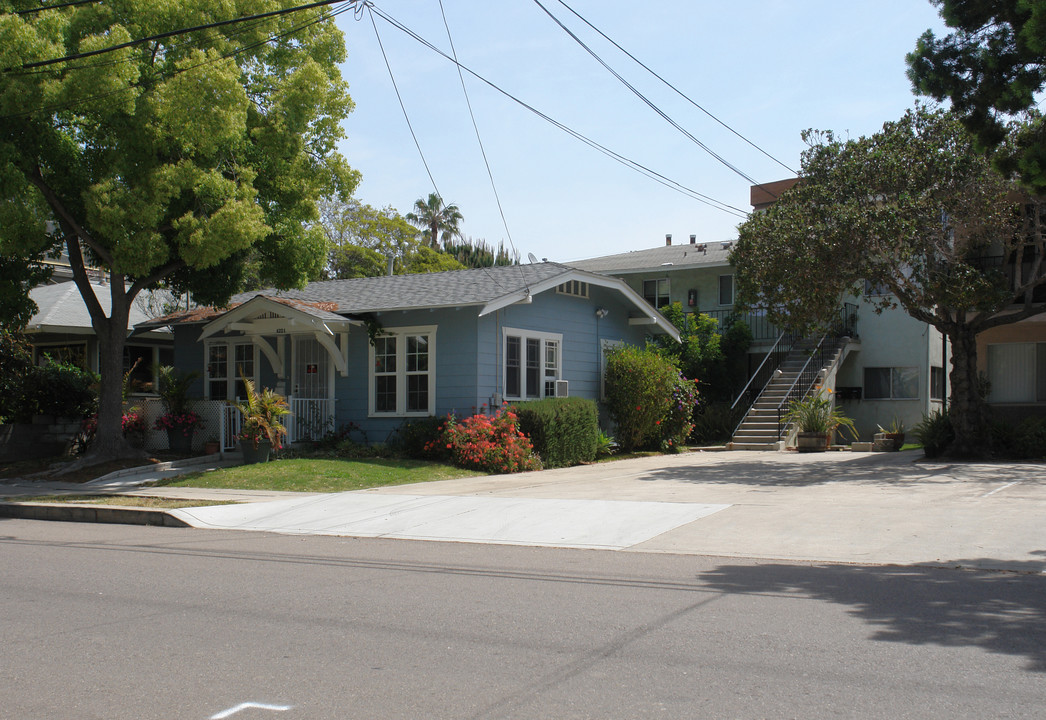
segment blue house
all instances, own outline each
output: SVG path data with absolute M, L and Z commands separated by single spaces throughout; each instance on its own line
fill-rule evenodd
M 233 297 L 229 308 L 189 310 L 136 326 L 138 331 L 168 325 L 174 333 L 174 363 L 180 370 L 201 372 L 197 392 L 213 406 L 208 413 L 220 422 L 225 447 L 231 447 L 239 419 L 227 409 L 227 401 L 243 395 L 241 376 L 288 396 L 293 414 L 288 425 L 292 441 L 319 437 L 326 431 L 351 421 L 361 426 L 372 441 L 384 441 L 406 420 L 454 412 L 461 417 L 511 401 L 570 395 L 600 400 L 605 351 L 621 343 L 643 344 L 648 334 L 665 333 L 679 340 L 675 328 L 621 280 L 549 262 L 437 273 L 315 282 L 301 290 L 252 292 Z

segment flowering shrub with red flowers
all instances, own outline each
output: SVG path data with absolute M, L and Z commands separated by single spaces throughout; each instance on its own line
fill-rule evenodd
M 426 449 L 434 453 L 438 447 L 446 451 L 457 466 L 492 473 L 507 473 L 541 469 L 540 461 L 534 453 L 530 440 L 520 431 L 516 414 L 503 408 L 492 416 L 478 414 L 459 421 L 451 414 L 443 424 L 438 439 L 427 444 Z
M 193 411 L 189 410 L 179 413 L 166 413 L 158 417 L 154 424 L 154 429 L 174 431 L 186 436 L 190 436 L 194 434 L 196 430 L 203 427 L 205 423 L 200 415 Z
M 140 408 L 135 407 L 128 410 L 122 415 L 121 422 L 123 434 L 134 447 L 143 447 L 147 428 L 145 419 Z M 88 445 L 93 438 L 97 430 L 98 417 L 96 413 L 82 420 L 81 428 L 84 438 L 84 446 Z

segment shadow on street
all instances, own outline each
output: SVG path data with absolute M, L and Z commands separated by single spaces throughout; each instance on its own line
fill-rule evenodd
M 698 576 L 708 586 L 727 593 L 762 594 L 807 597 L 847 606 L 850 613 L 874 628 L 870 640 L 950 647 L 972 646 L 988 652 L 1026 657 L 1028 672 L 1046 673 L 1046 577 L 1038 573 L 1039 563 L 1027 563 L 1036 574 L 917 567 L 837 566 L 802 566 L 778 564 L 744 565 L 724 565 Z M 983 559 L 954 560 L 955 566 L 987 561 Z

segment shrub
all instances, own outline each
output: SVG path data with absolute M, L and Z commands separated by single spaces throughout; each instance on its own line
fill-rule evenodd
M 95 411 L 98 375 L 78 367 L 57 362 L 48 357 L 42 365 L 33 367 L 23 379 L 22 392 L 17 401 L 20 410 L 14 415 L 24 421 L 37 414 L 74 418 L 84 418 Z
M 663 450 L 677 452 L 682 450 L 685 446 L 692 433 L 694 426 L 693 418 L 695 409 L 698 403 L 698 389 L 696 380 L 688 380 L 678 373 L 673 383 L 668 414 L 661 424 L 661 442 Z
M 575 397 L 559 397 L 521 403 L 513 408 L 518 417 L 520 430 L 531 440 L 535 451 L 540 457 L 543 466 L 547 468 L 564 467 L 592 461 L 596 456 L 599 432 L 597 407 L 594 401 Z
M 1015 459 L 1039 459 L 1046 458 L 1046 419 L 1040 418 L 1026 418 L 1015 425 L 1002 422 L 993 423 L 991 430 L 993 448 L 996 454 Z
M 440 438 L 443 420 L 433 416 L 425 418 L 405 421 L 396 429 L 393 444 L 404 456 L 417 459 L 439 459 L 446 456 L 439 449 L 446 449 L 436 441 Z
M 696 400 L 696 390 L 686 390 L 687 384 L 695 382 L 683 379 L 674 364 L 654 351 L 624 346 L 612 351 L 608 356 L 605 377 L 606 404 L 611 418 L 617 425 L 617 437 L 622 450 L 627 452 L 642 447 L 656 447 L 671 440 L 673 444 L 685 442 L 684 432 L 689 435 L 691 420 L 673 414 L 673 408 L 682 413 L 680 402 L 693 413 L 693 406 L 689 398 Z M 662 423 L 667 423 L 666 428 L 662 428 Z
M 913 434 L 923 447 L 924 453 L 927 458 L 935 458 L 941 455 L 950 445 L 954 439 L 954 433 L 949 416 L 940 409 L 928 415 L 924 415 L 922 421 L 913 428 Z
M 443 445 L 449 453 L 454 463 L 460 467 L 492 473 L 506 473 L 541 469 L 541 463 L 535 455 L 530 440 L 520 432 L 516 415 L 510 410 L 500 410 L 493 416 L 477 415 L 458 421 L 453 415 L 449 415 L 443 424 L 440 437 L 435 443 Z
M 346 441 L 352 441 L 364 445 L 368 444 L 367 436 L 365 432 L 357 423 L 351 421 L 341 425 L 335 430 L 328 431 L 318 440 L 314 443 L 317 449 L 326 450 L 334 450 L 341 444 Z M 358 435 L 361 439 L 357 442 L 353 438 L 354 433 Z
M 700 444 L 709 444 L 729 441 L 734 431 L 747 411 L 747 406 L 740 404 L 735 408 L 731 408 L 728 402 L 703 404 L 695 411 L 694 418 L 695 427 L 692 433 L 693 441 Z

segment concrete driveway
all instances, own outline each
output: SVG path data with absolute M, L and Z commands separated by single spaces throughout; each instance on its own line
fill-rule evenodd
M 303 497 L 247 505 L 195 508 L 171 512 L 191 524 L 202 527 L 293 533 L 497 543 L 794 560 L 890 564 L 922 563 L 1046 572 L 1046 466 L 1040 463 L 963 464 L 927 461 L 917 452 L 863 454 L 841 453 L 810 454 L 739 452 L 662 456 L 533 473 L 454 480 L 349 493 Z

